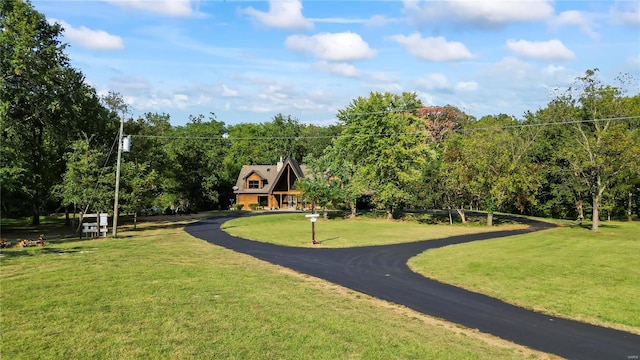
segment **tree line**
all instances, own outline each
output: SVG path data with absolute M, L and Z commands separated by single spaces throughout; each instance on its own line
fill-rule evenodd
M 624 78 L 614 85 L 600 83 L 597 69 L 589 70 L 544 108 L 524 114 L 522 119 L 502 114 L 475 118 L 451 106 L 425 106 L 415 93 L 374 93 L 354 99 L 336 114 L 337 124 L 327 126 L 309 125 L 282 113 L 265 122 L 227 125 L 213 114 L 191 116 L 185 125 L 172 127 L 169 114 L 148 113 L 135 118 L 119 94 L 98 95 L 79 70 L 72 68 L 63 43 L 58 40 L 64 30 L 57 24 L 51 24 L 27 2 L 0 0 L 0 156 L 1 208 L 3 217 L 30 215 L 36 225 L 42 212 L 108 211 L 112 209 L 119 124 L 124 122 L 124 133 L 131 136 L 131 151 L 122 155 L 119 204 L 121 212 L 138 214 L 150 209 L 192 211 L 229 207 L 233 188 L 242 164 L 273 164 L 283 155 L 308 165 L 314 176 L 300 181 L 308 200 L 323 206 L 343 207 L 354 212 L 364 203 L 387 211 L 389 217 L 401 209 L 445 208 L 457 213 L 464 222 L 466 209 L 486 209 L 489 223 L 494 210 L 552 217 L 582 219 L 592 217 L 595 230 L 601 217 L 632 218 L 640 209 L 640 96 L 625 94 Z
M 340 136 L 336 137 L 320 159 L 310 160 L 315 176 L 301 182 L 310 199 L 320 204 L 341 203 L 354 210 L 359 197 L 366 195 L 391 218 L 397 209 L 412 208 L 452 209 L 465 221 L 465 209 L 479 209 L 487 211 L 487 223 L 491 224 L 494 211 L 583 220 L 591 214 L 592 229 L 597 230 L 601 216 L 631 219 L 640 209 L 640 95 L 628 96 L 624 93 L 626 77 L 616 86 L 601 83 L 597 77 L 598 69 L 592 69 L 576 79 L 574 84 L 554 99 L 544 108 L 524 114 L 522 119 L 502 114 L 485 116 L 477 120 L 454 107 L 424 106 L 414 93 L 372 93 L 367 97 L 360 97 L 338 112 Z

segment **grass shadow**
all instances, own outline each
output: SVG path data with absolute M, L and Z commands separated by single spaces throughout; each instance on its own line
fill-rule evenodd
M 165 224 L 144 225 L 140 227 L 140 223 L 134 230 L 133 226 L 128 226 L 125 228 L 119 229 L 119 233 L 127 233 L 131 232 L 135 234 L 118 235 L 118 238 L 137 236 L 135 233 L 147 231 L 164 230 L 170 230 L 182 228 L 190 224 L 186 223 L 163 223 Z
M 568 225 L 567 226 L 567 227 L 572 228 L 580 228 L 585 230 L 592 231 L 592 223 L 588 222 L 574 222 Z M 600 222 L 599 227 L 599 229 L 617 229 L 621 228 L 621 226 L 616 224 L 612 224 L 604 222 Z
M 341 237 L 333 237 L 331 238 L 323 239 L 318 242 L 323 243 L 339 239 Z
M 82 247 L 64 248 L 64 249 L 52 247 L 47 247 L 45 244 L 45 247 L 17 248 L 13 248 L 3 249 L 0 253 L 0 258 L 7 259 L 11 259 L 24 257 L 28 256 L 51 255 L 58 255 L 78 253 L 86 249 Z

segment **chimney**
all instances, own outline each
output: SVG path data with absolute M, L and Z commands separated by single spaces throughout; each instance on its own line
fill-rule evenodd
M 281 155 L 280 157 L 280 159 L 277 163 L 277 172 L 280 172 L 283 166 L 283 160 Z

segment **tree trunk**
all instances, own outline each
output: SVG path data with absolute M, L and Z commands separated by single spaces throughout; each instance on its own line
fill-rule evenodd
M 592 218 L 592 231 L 598 231 L 599 225 L 600 208 L 602 197 L 607 186 L 606 182 L 603 184 L 600 176 L 599 175 L 596 177 L 596 181 L 597 187 L 595 193 L 592 194 L 593 207 Z
M 32 205 L 33 210 L 32 225 L 40 225 L 40 199 L 41 193 L 40 193 L 43 169 L 42 168 L 42 152 L 43 154 L 42 145 L 42 128 L 35 126 L 32 131 L 34 142 L 31 146 L 33 159 L 33 174 L 30 175 L 33 177 L 32 187 L 31 191 L 33 192 Z
M 584 210 L 582 200 L 577 200 L 576 203 L 576 207 L 578 214 L 578 219 L 577 219 L 581 224 L 584 219 Z
M 449 207 L 448 212 L 450 225 L 453 225 L 453 223 L 451 210 Z
M 350 205 L 351 211 L 350 218 L 355 218 L 356 216 L 357 208 L 356 210 L 356 205 L 355 201 Z
M 631 192 L 629 192 L 628 197 L 627 218 L 630 223 L 632 220 L 632 201 L 633 193 Z
M 328 212 L 326 207 L 324 207 L 322 208 L 323 214 L 323 218 L 326 220 L 328 220 Z
M 393 208 L 388 208 L 387 211 L 387 218 L 388 220 L 392 220 L 393 218 Z
M 40 225 L 40 221 L 39 219 L 40 215 L 40 211 L 37 199 L 33 199 L 33 203 L 32 205 L 33 209 L 32 222 L 31 224 L 35 226 L 38 225 Z
M 70 226 L 71 224 L 71 222 L 69 214 L 68 206 L 65 206 L 65 226 Z
M 137 211 L 135 211 L 134 214 L 134 230 L 138 229 L 137 228 Z
M 599 218 L 600 208 L 599 210 L 600 204 L 600 196 L 598 195 L 594 195 L 593 198 L 593 202 L 592 207 L 593 205 L 592 222 L 592 231 L 598 231 L 599 229 Z
M 464 208 L 457 208 L 456 210 L 460 217 L 463 224 L 466 224 L 467 221 L 466 220 L 465 212 Z
M 493 224 L 493 214 L 494 213 L 490 212 L 488 213 L 487 214 L 487 226 L 492 226 Z

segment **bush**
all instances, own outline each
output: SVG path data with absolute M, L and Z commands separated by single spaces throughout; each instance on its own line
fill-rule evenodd
M 244 204 L 240 203 L 238 204 L 236 204 L 236 209 L 238 210 L 242 210 L 242 209 L 244 206 Z
M 249 203 L 249 208 L 253 211 L 257 210 L 259 206 L 259 204 L 257 203 L 251 203 L 250 205 Z

